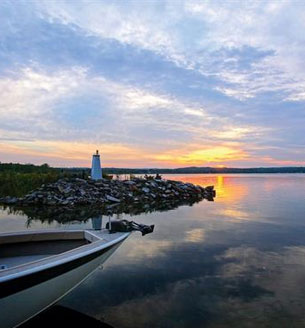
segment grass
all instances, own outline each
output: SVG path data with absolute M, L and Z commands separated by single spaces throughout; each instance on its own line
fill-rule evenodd
M 61 178 L 73 178 L 77 177 L 87 179 L 90 172 L 90 170 L 85 168 L 52 168 L 47 163 L 39 166 L 31 164 L 0 163 L 0 197 L 4 197 L 8 196 L 15 197 L 22 197 L 31 191 L 40 187 L 41 185 L 55 182 Z M 109 179 L 111 180 L 113 176 L 103 173 L 103 178 Z
M 80 169 L 67 169 L 53 168 L 46 164 L 38 166 L 29 164 L 0 163 L 0 197 L 10 196 L 13 197 L 21 197 L 44 184 L 55 182 L 60 178 L 64 178 L 79 177 L 83 178 L 88 176 L 88 170 Z

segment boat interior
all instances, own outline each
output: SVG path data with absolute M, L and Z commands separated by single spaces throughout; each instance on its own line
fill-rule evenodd
M 71 231 L 67 232 L 53 231 L 54 232 L 25 233 L 5 234 L 0 236 L 0 270 L 7 269 L 46 258 L 50 256 L 60 254 L 88 244 L 96 240 L 96 236 L 86 231 Z

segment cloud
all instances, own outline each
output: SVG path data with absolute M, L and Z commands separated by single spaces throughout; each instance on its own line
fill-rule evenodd
M 0 117 L 2 121 L 2 134 L 11 139 L 23 139 L 36 141 L 35 143 L 15 142 L 19 149 L 23 147 L 25 152 L 35 144 L 39 144 L 41 148 L 48 142 L 57 141 L 64 145 L 68 141 L 86 145 L 89 140 L 92 144 L 96 142 L 102 145 L 107 141 L 113 144 L 124 144 L 130 150 L 133 144 L 134 149 L 142 149 L 142 157 L 157 160 L 162 159 L 159 146 L 163 142 L 164 134 L 168 139 L 172 134 L 176 140 L 168 143 L 168 149 L 174 146 L 176 155 L 171 157 L 179 162 L 184 163 L 197 159 L 212 161 L 211 152 L 220 154 L 221 149 L 198 151 L 182 156 L 181 152 L 176 151 L 185 143 L 203 137 L 210 128 L 211 122 L 226 122 L 216 114 L 214 116 L 199 104 L 185 101 L 171 95 L 159 94 L 132 86 L 115 82 L 100 76 L 91 76 L 84 67 L 74 67 L 69 70 L 58 70 L 51 73 L 37 68 L 29 67 L 23 69 L 11 76 L 7 76 L 0 79 L 1 92 L 0 109 Z M 147 151 L 143 151 L 143 127 L 146 129 L 144 139 L 150 142 L 151 146 L 145 146 L 149 149 L 154 151 L 149 156 Z M 241 128 L 232 129 L 234 135 L 246 132 Z M 56 152 L 55 147 L 51 149 L 47 148 L 55 157 Z M 224 158 L 230 151 L 223 148 Z M 120 131 L 125 131 L 123 139 Z M 127 158 L 122 153 L 122 158 Z M 100 126 L 104 126 L 101 132 Z M 152 134 L 156 130 L 156 135 Z
M 51 132 L 53 134 L 58 128 L 51 117 L 54 106 L 58 100 L 74 93 L 79 87 L 84 78 L 85 71 L 80 68 L 74 68 L 68 71 L 61 71 L 50 74 L 44 72 L 36 71 L 30 68 L 22 69 L 19 76 L 3 77 L 0 81 L 0 111 L 1 129 L 4 136 L 12 138 L 44 138 L 42 134 L 46 133 L 47 138 Z
M 58 1 L 21 2 L 18 6 L 7 0 L 0 3 L 0 27 L 2 32 L 0 36 L 0 138 L 21 147 L 17 140 L 24 141 L 23 147 L 28 148 L 27 139 L 41 143 L 46 141 L 75 142 L 82 144 L 103 144 L 122 145 L 142 152 L 142 163 L 158 165 L 195 165 L 202 163 L 249 166 L 254 164 L 279 165 L 283 163 L 302 163 L 304 159 L 297 151 L 304 146 L 303 127 L 305 120 L 303 108 L 305 83 L 303 63 L 304 43 L 300 31 L 305 23 L 299 4 L 284 2 L 263 4 L 259 2 L 239 3 L 211 1 L 149 2 L 105 3 Z
M 44 14 L 47 19 L 77 26 L 88 33 L 102 38 L 115 39 L 121 43 L 152 51 L 181 67 L 196 71 L 203 75 L 214 76 L 219 80 L 219 86 L 214 88 L 228 96 L 243 100 L 254 97 L 261 93 L 271 91 L 284 93 L 283 100 L 292 100 L 297 101 L 304 100 L 303 86 L 305 81 L 302 73 L 304 69 L 302 64 L 303 40 L 298 31 L 304 28 L 304 21 L 300 12 L 300 4 L 291 4 L 287 2 L 269 3 L 252 2 L 248 3 L 225 3 L 217 1 L 193 2 L 176 2 L 174 7 L 170 2 L 165 2 L 162 6 L 158 3 L 150 3 L 145 6 L 133 2 L 129 3 L 127 12 L 125 4 L 101 4 L 93 3 L 89 6 L 84 2 L 80 1 L 72 5 L 68 2 L 45 2 L 39 3 L 38 7 Z M 281 28 L 285 24 L 289 29 Z
M 184 241 L 189 242 L 195 243 L 199 243 L 203 241 L 205 237 L 205 233 L 204 229 L 198 228 L 194 228 L 196 229 L 193 229 L 186 231 L 186 235 L 184 239 Z
M 259 93 L 271 91 L 284 93 L 283 100 L 291 100 L 295 101 L 304 100 L 303 88 L 304 84 L 302 59 L 303 47 L 303 41 L 298 32 L 305 25 L 299 10 L 299 4 L 292 5 L 288 2 L 270 3 L 264 4 L 259 2 L 241 3 L 225 3 L 217 1 L 207 1 L 203 3 L 193 2 L 176 2 L 174 7 L 169 1 L 163 4 L 155 3 L 149 3 L 144 6 L 133 2 L 126 4 L 113 3 L 109 4 L 89 3 L 79 1 L 72 3 L 67 1 L 41 2 L 33 2 L 34 12 L 39 13 L 39 17 L 50 24 L 56 26 L 60 23 L 74 30 L 80 29 L 87 36 L 98 37 L 102 40 L 115 40 L 122 44 L 153 52 L 180 67 L 198 72 L 205 76 L 213 76 L 218 79 L 218 85 L 214 88 L 230 97 L 244 100 L 255 97 Z M 280 29 L 284 22 L 290 29 Z

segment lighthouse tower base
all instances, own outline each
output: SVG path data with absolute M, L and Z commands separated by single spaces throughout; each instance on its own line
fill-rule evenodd
M 92 180 L 98 180 L 102 179 L 102 172 L 100 160 L 100 156 L 97 149 L 96 154 L 93 155 L 92 160 L 91 177 Z

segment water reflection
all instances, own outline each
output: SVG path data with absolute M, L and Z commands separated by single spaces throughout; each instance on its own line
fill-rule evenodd
M 100 230 L 101 229 L 103 224 L 103 220 L 102 216 L 96 216 L 98 217 L 91 218 L 92 229 L 96 230 Z
M 214 185 L 215 189 L 217 193 L 217 202 L 225 202 L 229 203 L 238 201 L 247 196 L 248 192 L 248 185 L 239 180 L 239 176 L 225 175 L 188 175 L 178 174 L 176 175 L 171 175 L 171 179 L 175 180 L 179 180 L 184 182 L 188 182 L 205 187 L 208 185 Z M 167 178 L 167 176 L 164 177 Z
M 115 328 L 108 324 L 86 315 L 82 313 L 62 306 L 56 305 L 48 310 L 43 312 L 29 321 L 19 327 L 22 328 L 38 328 L 45 327 L 43 328 L 54 327 L 62 327 L 64 323 L 69 326 L 76 327 L 104 328 Z
M 198 176 L 179 176 L 170 178 L 206 185 L 214 184 L 218 194 L 215 202 L 202 202 L 168 211 L 139 214 L 137 221 L 157 225 L 154 233 L 143 238 L 138 234 L 132 234 L 104 265 L 104 270 L 96 272 L 83 284 L 62 300 L 61 304 L 77 310 L 117 328 L 172 327 L 304 327 L 305 299 L 305 205 L 305 176 L 292 175 Z M 4 217 L 0 221 L 9 220 Z M 123 213 L 122 218 L 128 218 Z M 86 224 L 92 224 L 90 219 Z
M 204 239 L 205 234 L 204 230 L 200 228 L 195 228 L 197 229 L 193 229 L 186 231 L 186 235 L 184 239 L 184 241 L 189 242 L 202 242 Z
M 124 207 L 117 206 L 109 211 L 109 209 L 103 208 L 96 206 L 68 207 L 58 206 L 59 207 L 29 206 L 0 206 L 0 210 L 7 213 L 6 215 L 11 216 L 11 215 L 20 216 L 27 218 L 26 227 L 30 228 L 33 222 L 36 221 L 50 225 L 56 222 L 62 224 L 70 224 L 74 222 L 85 223 L 93 218 L 97 218 L 105 215 L 116 216 L 124 214 L 135 216 L 143 213 L 160 212 L 172 210 L 184 205 L 191 206 L 201 201 L 197 199 L 193 199 L 191 200 L 184 200 L 168 201 L 159 203 L 155 202 L 151 207 L 144 207 L 140 205 Z M 94 222 L 94 224 L 98 225 L 98 221 Z

